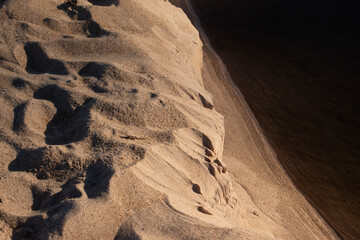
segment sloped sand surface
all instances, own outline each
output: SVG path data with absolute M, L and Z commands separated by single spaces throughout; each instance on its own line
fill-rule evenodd
M 214 48 L 228 68 L 234 82 L 239 87 L 275 152 L 281 164 L 299 189 L 309 201 L 335 230 L 342 239 L 352 239 L 356 240 L 360 238 L 360 173 L 359 130 L 360 116 L 358 106 L 360 101 L 359 86 L 360 71 L 359 67 L 360 15 L 356 13 L 360 8 L 359 1 L 316 0 L 290 1 L 246 0 L 236 1 L 196 0 L 191 1 Z
M 0 239 L 275 239 L 336 239 L 329 228 L 292 186 L 256 128 L 249 114 L 219 71 L 222 67 L 207 45 L 204 49 L 198 33 L 182 10 L 163 0 L 91 1 L 79 0 L 75 7 L 58 0 L 9 0 L 1 3 L 0 16 L 0 123 Z M 214 103 L 211 95 L 204 87 L 214 93 Z M 240 123 L 235 118 L 244 119 Z

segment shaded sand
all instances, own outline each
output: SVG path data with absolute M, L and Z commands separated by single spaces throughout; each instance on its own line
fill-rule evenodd
M 314 0 L 293 1 L 281 0 L 277 1 L 261 0 L 222 1 L 212 0 L 193 0 L 193 4 L 202 21 L 203 26 L 210 39 L 212 44 L 228 68 L 234 82 L 239 87 L 280 161 L 298 188 L 310 202 L 343 239 L 360 239 L 360 130 L 359 91 L 360 67 L 360 16 L 357 12 L 360 8 L 360 1 Z
M 232 176 L 234 186 L 237 186 L 238 195 L 243 196 L 248 195 L 258 208 L 273 219 L 278 224 L 285 227 L 289 234 L 286 239 L 337 239 L 336 235 L 309 204 L 294 187 L 276 158 L 276 156 L 269 145 L 250 109 L 239 90 L 233 84 L 230 75 L 218 56 L 211 47 L 207 36 L 201 27 L 200 22 L 195 13 L 189 1 L 177 1 L 176 4 L 184 9 L 193 21 L 194 25 L 200 30 L 201 37 L 204 41 L 204 61 L 203 76 L 205 87 L 213 94 L 215 108 L 225 117 L 225 127 L 226 133 L 224 149 L 224 160 L 227 165 Z M 251 212 L 252 205 L 247 211 Z M 251 220 L 247 219 L 251 225 Z
M 329 228 L 292 186 L 273 156 L 247 109 L 228 83 L 218 72 L 223 68 L 206 45 L 204 55 L 199 35 L 182 10 L 163 0 L 91 1 L 79 0 L 78 6 L 70 6 L 58 0 L 9 0 L 1 2 L 0 17 L 0 140 L 0 239 L 266 239 L 336 239 Z M 210 93 L 204 89 L 204 82 L 214 95 L 214 104 Z M 243 118 L 242 123 L 233 120 Z

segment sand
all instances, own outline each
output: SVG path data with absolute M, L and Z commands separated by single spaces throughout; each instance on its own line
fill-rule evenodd
M 359 130 L 360 116 L 358 107 L 360 100 L 358 79 L 360 78 L 359 63 L 359 52 L 360 32 L 358 26 L 360 22 L 359 15 L 355 13 L 359 6 L 359 1 L 346 2 L 333 0 L 297 1 L 280 0 L 273 3 L 267 0 L 218 1 L 214 0 L 191 0 L 215 49 L 228 68 L 234 82 L 244 95 L 263 131 L 277 155 L 278 159 L 298 188 L 342 239 L 359 239 L 360 235 L 360 185 Z
M 75 7 L 60 0 L 9 0 L 0 2 L 0 124 L 0 239 L 272 239 L 338 239 L 334 233 L 294 187 L 278 162 L 245 102 L 227 77 L 226 70 L 207 42 L 202 43 L 199 33 L 182 10 L 164 0 L 91 1 L 79 0 Z

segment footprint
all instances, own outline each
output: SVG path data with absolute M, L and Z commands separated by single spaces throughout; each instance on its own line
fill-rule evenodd
M 88 88 L 89 88 L 96 93 L 107 93 L 109 92 L 108 87 L 108 82 L 102 79 L 101 80 L 94 78 L 90 77 L 86 77 L 84 78 L 83 79 L 84 83 L 86 84 Z
M 66 2 L 58 6 L 57 8 L 67 13 L 68 16 L 72 19 L 80 20 L 81 21 L 85 21 L 84 27 L 89 37 L 96 37 L 107 36 L 111 33 L 102 29 L 99 24 L 92 19 L 92 17 L 91 12 L 87 9 L 83 7 L 71 4 Z
M 34 212 L 35 211 L 43 209 L 44 202 L 45 202 L 49 199 L 51 195 L 51 191 L 48 189 L 44 190 L 44 191 L 35 186 L 32 186 L 31 189 L 32 194 L 33 198 L 33 204 L 31 208 Z
M 46 129 L 48 124 L 56 113 L 56 109 L 52 103 L 48 101 L 44 100 L 33 99 L 25 103 L 20 105 L 15 108 L 14 111 L 13 130 L 19 132 L 21 131 L 35 133 L 39 134 L 43 134 Z
M 49 146 L 36 149 L 24 149 L 20 151 L 14 160 L 10 163 L 8 167 L 9 171 L 15 171 L 30 172 L 34 174 L 39 179 L 55 179 L 59 181 L 67 180 L 65 178 L 73 177 L 78 175 L 82 170 L 81 160 L 77 156 L 72 153 L 64 152 L 57 147 Z
M 120 77 L 119 71 L 118 67 L 117 69 L 114 65 L 108 63 L 98 62 L 88 62 L 86 65 L 79 70 L 78 74 L 83 77 L 93 77 L 98 79 L 102 79 L 106 77 L 106 76 L 110 76 L 116 78 Z
M 46 138 L 45 139 L 46 143 L 52 145 L 64 145 L 83 140 L 88 134 L 88 127 L 90 120 L 90 110 L 95 102 L 95 100 L 91 98 L 86 99 L 82 105 L 78 105 L 72 98 L 67 90 L 63 89 L 56 85 L 50 85 L 40 89 L 34 93 L 34 97 L 38 99 L 44 99 L 53 103 L 57 110 L 56 114 L 48 124 L 45 133 Z
M 22 127 L 24 121 L 25 109 L 26 104 L 22 104 L 13 109 L 14 113 L 14 117 L 12 130 L 15 131 L 20 131 Z
M 78 20 L 86 20 L 91 19 L 91 13 L 87 9 L 80 6 L 70 4 L 69 2 L 66 2 L 59 5 L 58 5 L 57 9 L 64 11 L 70 18 Z
M 25 239 L 39 239 L 41 235 L 43 229 L 46 225 L 46 221 L 43 216 L 34 216 L 24 220 L 19 220 L 16 227 L 14 228 L 13 233 L 12 239 L 16 240 Z
M 86 176 L 84 189 L 89 199 L 90 198 L 95 198 L 100 197 L 107 193 L 109 189 L 110 180 L 114 174 L 114 170 L 110 164 L 105 162 L 105 161 L 98 160 L 97 162 L 89 166 L 86 172 Z
M 59 61 L 60 60 L 51 59 L 49 58 L 46 52 L 40 44 L 41 43 L 35 42 L 27 42 L 24 47 L 25 52 L 27 57 L 26 70 L 27 72 L 35 74 L 48 73 L 62 75 L 66 75 L 69 73 L 68 72 L 63 62 Z
M 22 89 L 26 87 L 28 84 L 28 82 L 27 81 L 20 78 L 15 78 L 14 80 L 13 78 L 12 86 L 13 86 L 18 89 Z
M 61 191 L 53 195 L 51 195 L 49 191 L 45 190 L 46 191 L 41 191 L 39 192 L 40 198 L 38 197 L 34 202 L 34 206 L 36 202 L 37 204 L 38 210 L 50 209 L 51 208 L 58 206 L 63 202 L 69 199 L 81 198 L 82 197 L 82 193 L 78 188 L 78 184 L 81 182 L 77 179 L 76 178 L 68 180 L 65 184 L 64 183 L 61 187 Z

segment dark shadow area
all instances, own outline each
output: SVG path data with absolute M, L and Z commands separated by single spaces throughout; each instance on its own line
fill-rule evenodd
M 8 169 L 11 171 L 15 171 L 30 172 L 35 174 L 38 179 L 43 179 L 54 178 L 58 180 L 64 180 L 63 178 L 65 177 L 64 173 L 67 173 L 71 171 L 68 161 L 72 160 L 73 157 L 67 155 L 55 150 L 46 147 L 42 147 L 42 148 L 26 150 L 25 149 L 21 150 L 13 161 L 9 164 Z M 58 155 L 55 157 L 52 155 Z
M 108 82 L 104 77 L 109 66 L 108 64 L 101 63 L 91 62 L 81 69 L 78 73 L 80 76 L 84 77 L 83 79 L 85 84 L 96 93 L 105 93 L 110 91 L 106 88 L 108 87 Z
M 4 6 L 7 0 L 0 0 L 0 9 Z
M 94 5 L 103 6 L 109 6 L 113 5 L 118 6 L 119 4 L 119 0 L 90 0 L 88 1 Z
M 20 130 L 22 126 L 24 121 L 24 117 L 26 104 L 22 104 L 14 108 L 14 117 L 13 126 L 12 130 L 14 131 L 18 131 Z
M 89 10 L 80 6 L 69 4 L 71 3 L 63 3 L 57 7 L 58 9 L 63 11 L 66 12 L 69 17 L 73 19 L 85 21 L 84 30 L 89 36 L 94 38 L 103 36 L 107 36 L 111 33 L 102 29 L 99 24 L 92 19 L 92 16 Z
M 28 83 L 26 80 L 19 78 L 15 78 L 14 80 L 13 78 L 12 86 L 13 86 L 18 89 L 21 89 L 25 88 Z
M 199 212 L 209 215 L 213 215 L 211 212 L 202 206 L 198 206 L 198 208 L 197 208 Z
M 214 156 L 214 152 L 215 150 L 213 146 L 212 142 L 209 137 L 207 137 L 204 133 L 203 136 L 202 143 L 205 148 L 205 156 L 209 157 L 213 157 Z
M 34 172 L 35 169 L 39 169 L 41 167 L 42 163 L 42 158 L 44 154 L 45 148 L 38 148 L 40 149 L 30 150 L 21 150 L 18 154 L 16 158 L 9 164 L 8 169 L 11 171 L 19 171 L 30 172 Z
M 93 62 L 91 62 L 81 69 L 78 73 L 80 76 L 87 77 L 94 77 L 98 79 L 102 78 L 105 74 L 107 69 L 108 69 L 108 64 L 99 63 Z
M 95 37 L 93 38 L 104 36 L 108 36 L 110 34 L 109 32 L 102 29 L 101 29 L 100 25 L 96 22 L 92 20 L 89 20 L 87 23 L 87 28 L 89 35 L 89 37 Z
M 73 203 L 68 200 L 81 197 L 81 192 L 76 188 L 77 180 L 72 179 L 62 186 L 62 191 L 52 196 L 48 190 L 42 191 L 34 186 L 31 189 L 33 194 L 34 202 L 32 208 L 33 211 L 46 211 L 47 217 L 45 220 L 43 216 L 35 216 L 23 220 L 21 218 L 13 231 L 12 239 L 14 240 L 33 239 L 44 240 L 48 239 L 50 234 L 55 233 L 61 236 L 66 216 L 73 207 Z
M 46 143 L 52 145 L 63 145 L 82 140 L 88 135 L 88 126 L 90 119 L 90 110 L 95 101 L 90 98 L 85 100 L 83 104 L 79 106 L 76 106 L 71 97 L 69 92 L 56 85 L 50 85 L 40 89 L 34 93 L 34 98 L 39 99 L 44 99 L 52 102 L 56 108 L 57 112 L 54 117 L 49 123 L 45 132 L 46 139 Z
M 68 212 L 73 208 L 73 204 L 67 201 L 63 201 L 60 205 L 54 207 L 47 212 L 47 217 L 45 220 L 43 216 L 37 216 L 31 217 L 25 220 L 20 220 L 13 232 L 12 240 L 16 240 L 32 239 L 41 240 L 45 240 L 49 239 L 49 234 L 56 233 L 61 236 L 62 234 L 65 218 Z
M 74 167 L 73 163 L 78 163 L 80 160 L 75 154 L 71 153 L 64 152 L 57 147 L 51 146 L 48 146 L 35 149 L 24 149 L 19 152 L 14 160 L 10 163 L 8 167 L 9 171 L 19 171 L 31 173 L 35 175 L 37 179 L 53 179 L 59 181 L 64 181 L 76 177 L 83 172 L 82 168 Z
M 212 176 L 216 177 L 216 171 L 215 167 L 211 164 L 209 164 L 208 167 L 209 172 Z
M 359 151 L 360 141 L 360 96 L 359 92 L 360 86 L 360 5 L 360 1 L 320 0 L 289 1 L 285 0 L 231 0 L 227 1 L 207 0 L 192 0 L 193 5 L 213 46 L 226 65 L 235 83 L 244 95 L 269 141 L 276 152 L 280 161 L 298 188 L 343 239 L 357 239 L 360 235 L 360 155 Z
M 33 200 L 33 204 L 31 207 L 31 208 L 33 211 L 37 211 L 43 209 L 44 202 L 45 202 L 51 197 L 51 193 L 50 190 L 47 190 L 43 191 L 38 188 L 39 187 L 33 186 L 32 185 L 31 189 Z
M 126 223 L 122 225 L 121 225 L 115 238 L 113 239 L 116 240 L 141 240 L 141 238 L 135 231 L 131 225 Z
M 198 193 L 196 194 L 201 194 L 201 189 L 199 185 L 197 184 L 193 184 L 192 187 L 193 192 Z
M 80 20 L 86 20 L 91 19 L 91 13 L 86 9 L 80 6 L 73 5 L 67 2 L 66 3 L 60 4 L 57 8 L 67 13 L 70 18 Z
M 199 97 L 202 103 L 202 104 L 205 108 L 212 109 L 214 108 L 213 104 L 208 100 L 201 94 L 199 94 Z
M 110 180 L 114 174 L 115 172 L 111 165 L 110 164 L 100 160 L 97 161 L 97 162 L 89 166 L 86 173 L 86 176 L 84 189 L 89 199 L 90 198 L 95 198 L 100 197 L 107 193 L 109 189 Z
M 44 236 L 45 234 L 48 240 L 49 235 L 53 233 L 57 233 L 60 236 L 62 236 L 63 229 L 66 217 L 67 214 L 71 211 L 74 206 L 75 205 L 71 202 L 69 201 L 65 201 L 60 204 L 50 209 L 47 213 L 48 218 L 46 220 L 46 228 L 44 232 Z
M 13 230 L 13 234 L 12 238 L 13 240 L 34 239 L 44 240 L 48 238 L 47 237 L 43 232 L 43 228 L 45 227 L 46 223 L 45 219 L 41 216 L 35 216 L 29 218 L 24 222 L 20 222 L 17 227 Z
M 34 74 L 44 73 L 48 73 L 61 75 L 65 75 L 69 74 L 63 62 L 49 58 L 46 53 L 38 42 L 27 42 L 24 47 L 27 56 L 27 60 L 26 71 L 30 73 L 36 73 Z
M 59 192 L 51 196 L 51 192 L 47 190 L 43 191 L 38 188 L 35 185 L 31 188 L 33 196 L 33 201 L 32 210 L 50 210 L 55 207 L 59 205 L 63 202 L 68 199 L 71 199 L 80 198 L 82 195 L 81 191 L 77 188 L 77 184 L 81 183 L 80 182 L 79 180 L 75 179 L 69 179 L 65 184 L 61 186 L 62 190 Z
M 92 90 L 96 93 L 105 93 L 109 92 L 108 87 L 107 89 L 108 83 L 108 82 L 102 79 L 91 78 L 89 77 L 85 77 L 83 80 L 86 85 Z

